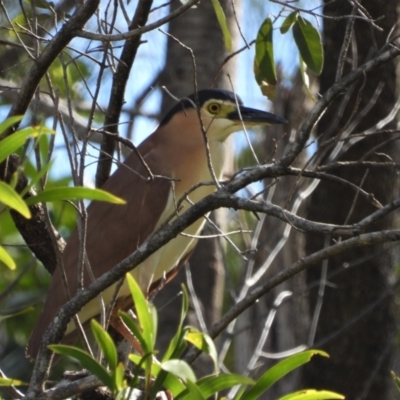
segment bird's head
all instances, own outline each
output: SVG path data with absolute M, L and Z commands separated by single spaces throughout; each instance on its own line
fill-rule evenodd
M 242 100 L 236 95 L 230 91 L 218 89 L 204 89 L 183 99 L 171 109 L 161 122 L 161 126 L 169 123 L 177 114 L 184 115 L 192 122 L 193 126 L 199 124 L 199 117 L 197 113 L 197 107 L 199 108 L 203 125 L 209 139 L 224 141 L 231 133 L 243 130 L 243 126 L 246 128 L 276 124 L 287 123 L 285 119 L 268 112 L 255 109 L 244 106 Z

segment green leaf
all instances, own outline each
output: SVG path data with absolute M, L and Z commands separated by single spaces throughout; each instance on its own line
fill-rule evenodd
M 273 47 L 273 26 L 271 18 L 267 18 L 263 23 L 260 28 L 257 35 L 255 50 L 254 71 L 256 80 L 261 89 L 262 93 L 272 99 L 275 97 L 275 87 L 277 83 L 277 76 L 275 67 Z
M 161 371 L 159 375 L 163 372 L 166 373 L 166 377 L 163 381 L 163 386 L 171 392 L 174 398 L 185 390 L 186 388 L 181 380 L 174 375 L 165 371 Z M 154 393 L 154 391 L 151 392 Z
M 128 313 L 121 311 L 120 310 L 119 314 L 123 321 L 139 342 L 142 348 L 145 353 L 151 353 L 150 348 L 148 348 L 147 342 L 145 338 L 144 337 L 142 330 L 139 328 L 137 324 Z
M 182 291 L 182 305 L 181 309 L 180 320 L 175 334 L 169 343 L 168 347 L 162 358 L 162 361 L 179 358 L 186 347 L 186 343 L 184 339 L 186 332 L 183 328 L 183 326 L 189 306 L 189 297 L 185 287 L 182 283 L 181 287 Z M 164 386 L 168 388 L 172 392 L 174 396 L 183 391 L 184 389 L 177 379 L 165 371 L 161 371 L 157 375 L 155 382 L 153 383 L 152 394 L 157 393 Z
M 43 166 L 42 167 L 40 171 L 36 172 L 32 178 L 29 183 L 21 193 L 22 198 L 32 187 L 36 185 L 41 178 L 47 173 L 53 164 L 53 161 L 50 161 L 50 162 Z M 24 171 L 26 174 L 26 167 Z
M 16 267 L 16 265 L 13 259 L 1 245 L 0 248 L 0 262 L 4 263 L 10 270 L 14 270 Z
M 125 368 L 122 362 L 119 362 L 117 368 L 115 369 L 114 375 L 114 379 L 117 392 L 118 391 L 122 390 L 126 385 L 125 383 L 124 385 L 125 372 Z
M 267 390 L 275 383 L 290 372 L 299 367 L 310 361 L 314 355 L 320 355 L 328 358 L 328 354 L 322 351 L 318 350 L 309 350 L 294 355 L 286 359 L 281 361 L 267 371 L 259 378 L 254 386 L 247 392 L 243 396 L 240 400 L 256 400 Z
M 293 11 L 295 12 L 290 13 L 285 19 L 280 29 L 280 31 L 282 34 L 286 34 L 296 21 L 298 16 L 298 12 L 297 11 Z
M 280 398 L 279 400 L 320 400 L 341 399 L 345 399 L 344 396 L 337 393 L 323 390 L 320 391 L 312 389 L 306 389 L 285 396 Z
M 164 362 L 162 362 L 161 367 L 164 370 L 173 374 L 179 378 L 186 382 L 189 380 L 193 382 L 197 381 L 196 380 L 196 377 L 193 371 L 187 362 L 180 360 L 175 359 L 173 360 L 168 360 Z
M 309 21 L 304 19 L 299 15 L 293 26 L 293 36 L 302 58 L 311 71 L 318 76 L 322 71 L 324 59 L 323 48 L 320 35 L 317 29 Z
M 91 328 L 95 339 L 104 355 L 104 356 L 108 363 L 112 372 L 117 368 L 118 358 L 117 354 L 117 350 L 112 339 L 108 333 L 96 320 L 92 319 L 90 323 L 91 323 Z
M 213 375 L 204 377 L 196 382 L 197 386 L 205 398 L 208 398 L 215 394 L 232 387 L 238 385 L 254 385 L 255 381 L 248 377 L 236 374 L 222 374 L 217 376 Z M 176 396 L 175 400 L 189 400 L 191 399 L 190 395 L 187 389 L 177 396 Z
M 26 199 L 26 204 L 31 205 L 43 202 L 48 202 L 60 200 L 68 200 L 85 199 L 108 202 L 115 204 L 125 204 L 126 201 L 103 190 L 84 187 L 57 187 L 59 188 L 47 189 L 40 193 L 35 196 Z
M 85 369 L 86 369 L 91 373 L 95 375 L 109 388 L 114 392 L 114 383 L 110 375 L 104 367 L 91 356 L 83 350 L 73 346 L 61 345 L 49 345 L 48 348 L 56 353 L 74 358 L 78 360 Z
M 216 16 L 223 34 L 225 47 L 226 48 L 228 52 L 232 52 L 232 38 L 223 9 L 219 1 L 220 0 L 211 0 L 212 5 L 213 5 Z
M 36 137 L 41 134 L 54 133 L 53 131 L 45 127 L 30 127 L 23 129 L 16 132 L 11 135 L 0 141 L 0 163 L 22 146 L 25 142 L 27 138 L 31 136 Z
M 154 348 L 156 336 L 155 328 L 153 322 L 153 318 L 152 314 L 150 310 L 151 305 L 147 301 L 140 287 L 131 274 L 127 273 L 126 278 L 128 283 L 135 307 L 136 312 L 142 331 L 143 337 L 146 342 L 146 346 L 149 352 L 154 352 Z
M 22 198 L 11 186 L 4 182 L 0 181 L 0 203 L 4 204 L 18 212 L 27 219 L 31 218 L 31 213 L 28 207 L 25 202 Z
M 0 124 L 0 135 L 1 135 L 9 128 L 22 120 L 23 116 L 14 116 L 8 118 Z
M 311 100 L 315 103 L 317 102 L 317 100 L 311 91 L 310 86 L 310 80 L 306 70 L 306 65 L 300 54 L 299 58 L 299 62 L 301 77 L 305 88 L 307 93 Z
M 0 377 L 0 387 L 19 386 L 27 386 L 28 384 L 22 381 L 10 378 L 8 378 Z
M 183 325 L 185 321 L 189 307 L 189 297 L 185 285 L 182 284 L 181 287 L 182 293 L 182 304 L 181 309 L 180 318 L 177 330 L 174 336 L 170 342 L 168 348 L 163 357 L 163 361 L 173 358 L 178 358 L 183 350 L 184 345 L 185 347 L 184 338 L 185 333 L 183 330 Z
M 203 396 L 197 385 L 190 380 L 187 380 L 186 384 L 188 389 L 190 393 L 190 399 L 193 400 L 206 400 L 206 397 Z
M 397 389 L 397 390 L 400 395 L 400 378 L 396 376 L 396 374 L 392 371 L 391 370 L 391 374 Z
M 218 356 L 216 348 L 214 343 L 210 336 L 205 333 L 198 331 L 193 328 L 189 328 L 191 329 L 186 332 L 185 340 L 189 342 L 199 349 L 203 352 L 209 355 L 212 359 L 214 363 L 215 371 L 217 372 L 219 371 Z

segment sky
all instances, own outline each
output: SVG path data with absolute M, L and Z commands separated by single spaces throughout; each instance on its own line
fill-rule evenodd
M 127 107 L 134 102 L 139 93 L 149 85 L 156 73 L 162 69 L 165 61 L 166 37 L 161 31 L 156 30 L 145 34 L 141 39 L 148 41 L 140 46 L 131 74 L 126 96 Z M 236 91 L 247 106 L 269 110 L 272 104 L 261 93 L 254 79 L 253 70 L 254 45 L 249 50 L 243 51 L 238 57 L 238 69 L 234 86 Z M 241 18 L 241 28 L 248 43 L 256 37 L 258 29 L 267 15 L 274 19 L 283 7 L 279 4 L 269 2 L 253 0 L 242 0 L 242 6 L 251 1 L 251 13 L 243 9 L 237 11 Z M 279 28 L 283 19 L 281 18 L 274 26 L 274 48 L 276 62 L 282 66 L 285 84 L 290 84 L 290 77 L 298 67 L 298 53 L 290 31 L 285 35 L 280 34 Z M 55 178 L 64 176 L 70 173 L 68 166 L 69 164 L 61 132 L 56 137 L 55 152 L 53 156 L 55 163 L 52 169 L 52 173 Z M 144 117 L 137 117 L 135 121 L 134 130 L 132 135 L 133 143 L 137 145 L 156 129 L 158 121 Z M 157 114 L 160 102 L 160 93 L 154 92 L 144 103 L 143 111 L 147 114 Z M 94 51 L 98 43 L 80 39 L 75 39 L 70 45 L 84 51 L 91 49 L 91 57 L 100 57 L 101 53 Z M 108 102 L 111 81 L 110 77 L 103 79 L 99 98 L 99 102 L 105 109 Z M 150 23 L 166 15 L 168 7 L 157 8 L 160 4 L 165 4 L 165 0 L 155 0 L 153 7 L 157 9 L 150 16 Z M 86 169 L 85 184 L 92 187 L 96 166 L 95 163 Z M 236 141 L 236 147 L 245 146 L 244 135 L 238 134 Z M 316 0 L 308 0 L 304 4 L 307 8 L 319 6 L 320 2 Z M 128 114 L 122 114 L 120 121 L 123 127 L 129 120 Z M 127 12 L 134 11 L 137 2 L 133 0 L 129 3 Z M 235 50 L 244 46 L 244 42 L 241 38 L 235 45 Z M 321 24 L 310 16 L 305 15 L 315 25 Z M 97 154 L 95 149 L 91 149 L 90 153 L 96 158 Z M 52 122 L 49 118 L 46 126 L 51 126 Z M 296 7 L 301 7 L 302 2 L 296 2 Z M 287 15 L 293 10 L 289 10 L 283 14 Z M 95 72 L 92 79 L 96 78 Z M 121 132 L 126 132 L 122 127 Z

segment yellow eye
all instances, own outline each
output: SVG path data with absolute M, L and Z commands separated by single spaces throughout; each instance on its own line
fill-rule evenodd
M 215 115 L 219 113 L 221 109 L 221 105 L 218 103 L 210 103 L 207 107 L 208 112 Z

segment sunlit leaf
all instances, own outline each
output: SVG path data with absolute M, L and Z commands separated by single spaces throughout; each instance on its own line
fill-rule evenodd
M 116 389 L 117 390 L 119 391 L 122 390 L 125 385 L 124 386 L 125 376 L 125 368 L 122 362 L 119 362 L 117 368 L 116 367 L 115 371 L 111 371 L 114 373 L 114 378 Z
M 53 131 L 45 127 L 30 127 L 20 130 L 5 138 L 0 141 L 0 163 L 22 146 L 29 137 L 36 137 L 41 134 L 55 133 Z
M 199 349 L 203 352 L 209 355 L 213 360 L 216 372 L 220 371 L 219 370 L 218 360 L 218 356 L 216 348 L 214 343 L 210 336 L 205 333 L 198 331 L 193 328 L 189 328 L 191 329 L 186 332 L 185 340 L 189 342 Z
M 288 31 L 293 25 L 297 19 L 298 15 L 298 13 L 299 12 L 295 11 L 291 13 L 290 13 L 285 19 L 280 29 L 280 32 L 283 34 L 287 33 Z
M 0 262 L 4 263 L 9 269 L 14 270 L 16 267 L 16 265 L 13 259 L 1 245 L 0 248 Z
M 27 205 L 20 195 L 9 185 L 7 183 L 0 181 L 0 203 L 2 203 L 18 212 L 27 219 L 31 218 L 31 213 Z
M 211 0 L 212 5 L 213 5 L 216 16 L 223 34 L 225 47 L 226 48 L 228 52 L 232 52 L 232 36 L 230 32 L 224 11 L 221 5 L 219 0 Z
M 125 204 L 126 201 L 103 190 L 99 189 L 90 188 L 84 187 L 57 187 L 59 188 L 48 189 L 26 200 L 27 205 L 31 205 L 43 202 L 48 202 L 60 200 L 71 200 L 84 199 L 108 202 L 115 204 Z
M 222 375 L 211 376 L 207 376 L 198 380 L 196 383 L 197 387 L 205 398 L 209 398 L 213 395 L 237 385 L 253 385 L 256 383 L 251 378 L 236 374 L 220 374 Z M 191 400 L 191 398 L 188 390 L 187 389 L 177 396 L 176 396 L 175 400 Z
M 153 322 L 153 318 L 152 314 L 149 309 L 149 308 L 153 306 L 148 303 L 140 287 L 131 274 L 127 274 L 126 277 L 134 303 L 136 312 L 140 325 L 142 329 L 142 334 L 146 342 L 147 347 L 149 352 L 153 352 L 156 336 L 155 328 Z
M 241 400 L 256 400 L 275 383 L 290 372 L 310 361 L 314 355 L 318 355 L 328 357 L 328 354 L 319 350 L 307 350 L 309 351 L 302 352 L 289 357 L 279 362 L 263 374 L 252 388 L 242 396 Z
M 307 93 L 311 100 L 315 103 L 317 101 L 315 97 L 311 91 L 310 85 L 310 81 L 307 71 L 306 65 L 300 54 L 299 58 L 300 60 L 299 59 L 300 72 L 303 83 Z
M 197 385 L 190 380 L 187 380 L 186 383 L 188 389 L 190 394 L 190 399 L 193 400 L 206 400 L 206 397 L 203 396 Z
M 113 341 L 108 333 L 96 320 L 92 319 L 90 323 L 91 323 L 91 328 L 94 335 L 95 339 L 104 355 L 104 356 L 108 363 L 110 367 L 111 371 L 114 371 L 117 367 L 118 360 L 117 351 Z
M 304 19 L 299 15 L 293 26 L 293 36 L 302 58 L 308 67 L 314 74 L 319 75 L 322 71 L 324 59 L 322 42 L 319 31 L 307 20 Z
M 4 121 L 0 123 L 0 135 L 1 135 L 5 132 L 11 127 L 22 120 L 23 116 L 14 116 L 8 118 Z
M 10 378 L 8 378 L 0 377 L 0 387 L 19 386 L 27 386 L 28 384 L 22 381 Z
M 337 393 L 324 390 L 305 389 L 282 397 L 278 400 L 320 400 L 341 399 L 345 399 L 344 396 Z
M 173 374 L 181 379 L 185 382 L 188 380 L 194 382 L 196 381 L 196 377 L 192 369 L 186 361 L 174 359 L 172 360 L 168 360 L 162 363 L 161 366 L 162 369 Z

